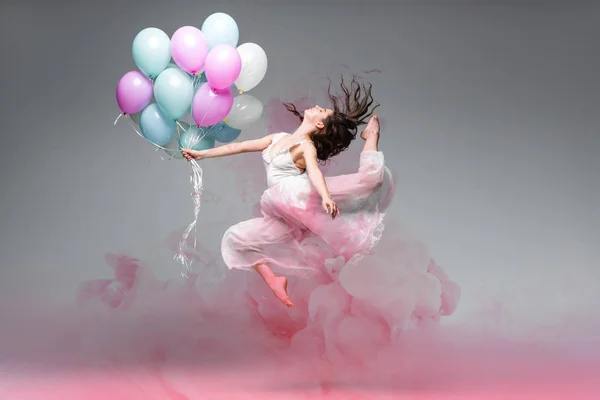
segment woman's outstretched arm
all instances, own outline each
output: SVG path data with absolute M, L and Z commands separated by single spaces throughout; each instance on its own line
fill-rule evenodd
M 311 144 L 308 143 L 303 145 L 303 154 L 306 166 L 306 171 L 311 182 L 321 197 L 323 209 L 334 218 L 340 214 L 336 204 L 331 198 L 325 179 L 322 172 L 319 167 L 317 159 L 317 153 L 315 147 Z
M 264 151 L 271 143 L 274 135 L 271 134 L 258 139 L 232 143 L 205 150 L 182 149 L 182 153 L 186 159 L 191 160 L 192 158 L 196 160 L 228 156 L 242 153 Z

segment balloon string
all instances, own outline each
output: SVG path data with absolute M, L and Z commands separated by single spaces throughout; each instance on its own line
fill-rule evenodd
M 179 250 L 173 257 L 186 267 L 187 271 L 183 272 L 181 276 L 188 278 L 191 271 L 192 258 L 187 256 L 184 248 L 192 230 L 194 230 L 194 237 L 193 248 L 197 248 L 197 223 L 201 205 L 201 198 L 203 187 L 203 171 L 199 164 L 193 158 L 190 162 L 192 170 L 190 180 L 193 189 L 192 196 L 194 207 L 194 219 L 188 226 L 183 233 L 179 243 Z
M 191 271 L 192 259 L 186 255 L 184 248 L 193 229 L 194 233 L 193 249 L 195 249 L 197 245 L 197 225 L 199 213 L 201 205 L 201 197 L 203 189 L 203 170 L 194 158 L 190 162 L 191 167 L 190 180 L 192 187 L 192 198 L 194 206 L 194 219 L 188 226 L 183 233 L 179 243 L 179 251 L 175 254 L 174 258 L 184 265 L 188 270 L 182 274 L 186 279 Z M 211 100 L 207 110 L 199 124 L 196 133 L 200 130 L 204 133 L 201 137 L 194 137 L 193 142 L 189 146 L 193 148 L 201 139 L 207 135 L 201 126 L 207 115 L 214 100 Z M 176 125 L 181 126 L 178 120 Z
M 197 248 L 197 239 L 198 235 L 197 231 L 198 219 L 201 206 L 201 199 L 203 188 L 203 170 L 194 158 L 190 162 L 191 167 L 190 180 L 193 190 L 191 194 L 194 206 L 194 219 L 188 226 L 183 233 L 178 246 L 178 252 L 174 255 L 174 259 L 179 261 L 187 270 L 181 273 L 183 277 L 189 278 L 193 259 L 186 254 L 185 247 L 192 230 L 194 230 L 193 250 Z M 211 133 L 214 128 L 204 129 L 201 127 L 209 111 L 213 104 L 214 98 L 210 102 L 207 110 L 197 127 L 196 132 L 201 131 L 202 135 L 194 135 L 193 141 L 190 146 L 193 148 L 198 142 Z M 132 119 L 127 115 L 132 127 L 137 134 L 146 141 L 159 149 L 169 152 L 173 150 L 156 144 L 144 137 L 142 133 L 138 131 Z M 179 121 L 176 121 L 176 132 L 179 138 L 181 137 L 179 130 L 185 131 L 186 130 Z M 115 121 L 115 126 L 119 118 L 124 114 L 120 114 Z M 169 159 L 174 158 L 174 154 Z

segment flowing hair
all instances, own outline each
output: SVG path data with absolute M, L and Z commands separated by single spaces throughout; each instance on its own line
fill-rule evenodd
M 355 74 L 349 86 L 345 83 L 343 75 L 340 86 L 342 94 L 331 94 L 332 83 L 329 79 L 328 96 L 334 113 L 323 121 L 324 126 L 319 132 L 311 134 L 311 139 L 315 146 L 318 160 L 324 162 L 347 149 L 356 136 L 358 126 L 365 124 L 379 104 L 374 101 L 371 93 L 372 83 L 361 84 Z M 303 121 L 304 117 L 292 103 L 284 103 L 285 108 Z

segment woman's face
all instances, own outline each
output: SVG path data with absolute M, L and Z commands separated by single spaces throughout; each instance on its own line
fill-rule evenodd
M 333 110 L 324 108 L 317 105 L 304 111 L 304 120 L 312 124 L 318 129 L 322 129 L 324 126 L 324 121 L 329 117 L 333 115 Z

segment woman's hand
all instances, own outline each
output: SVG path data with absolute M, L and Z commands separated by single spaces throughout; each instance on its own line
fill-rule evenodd
M 340 212 L 335 202 L 329 197 L 323 199 L 322 205 L 325 211 L 330 215 L 333 220 L 335 217 L 340 215 Z
M 182 155 L 189 161 L 193 160 L 191 159 L 199 160 L 201 157 L 200 152 L 196 150 L 188 149 L 182 149 Z

